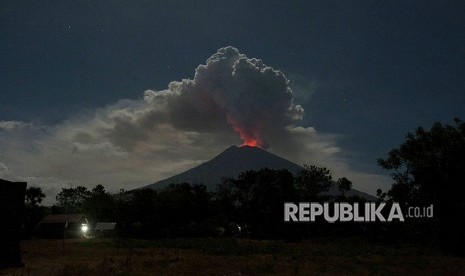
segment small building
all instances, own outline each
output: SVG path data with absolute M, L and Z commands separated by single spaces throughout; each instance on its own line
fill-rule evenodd
M 98 222 L 95 227 L 94 230 L 94 236 L 97 237 L 104 238 L 115 237 L 116 223 L 117 222 Z
M 25 193 L 27 184 L 26 182 L 11 182 L 6 180 L 0 179 L 0 221 L 1 225 L 0 230 L 0 269 L 11 267 L 20 266 L 22 262 L 20 246 L 21 231 L 22 225 L 22 218 L 24 210 Z
M 88 220 L 84 214 L 52 214 L 47 216 L 39 223 L 38 230 L 38 236 L 41 238 L 74 238 L 83 237 L 87 235 L 88 229 Z

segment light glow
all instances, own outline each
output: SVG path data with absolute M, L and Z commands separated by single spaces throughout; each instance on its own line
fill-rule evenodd
M 85 224 L 83 224 L 81 228 L 82 232 L 85 232 L 83 233 L 87 232 L 88 228 L 89 227 Z
M 228 114 L 227 115 L 227 120 L 230 125 L 232 125 L 234 131 L 239 134 L 240 138 L 243 142 L 241 146 L 250 146 L 254 147 L 265 148 L 265 146 L 260 137 L 259 132 L 255 129 L 250 127 L 246 127 L 242 124 L 240 122 L 236 121 L 232 115 Z

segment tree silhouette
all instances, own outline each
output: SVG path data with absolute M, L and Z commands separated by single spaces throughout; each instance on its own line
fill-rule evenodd
M 346 196 L 346 192 L 348 192 L 352 187 L 352 182 L 345 177 L 341 177 L 343 178 L 339 178 L 337 182 L 337 187 L 338 189 L 341 193 L 343 198 L 347 197 Z
M 313 165 L 309 166 L 304 163 L 303 169 L 299 170 L 296 177 L 296 187 L 301 198 L 306 201 L 311 200 L 317 200 L 321 198 L 321 193 L 328 191 L 333 186 L 331 172 L 327 168 L 323 167 L 318 167 Z
M 106 192 L 104 186 L 98 183 L 89 193 L 85 193 L 85 197 L 82 203 L 82 209 L 91 223 L 102 222 L 108 222 L 113 221 L 115 216 L 114 211 L 114 198 L 110 193 Z
M 45 195 L 39 187 L 30 187 L 26 189 L 25 200 L 25 205 L 28 206 L 34 207 L 39 206 L 39 205 L 45 197 Z
M 187 183 L 182 183 L 180 184 L 172 184 L 159 192 L 157 203 L 157 209 L 161 227 L 164 235 L 170 235 L 174 236 L 178 235 L 182 236 L 191 235 L 201 235 L 203 230 L 201 228 L 203 222 L 210 217 L 209 209 L 210 195 L 207 191 L 206 186 L 202 184 L 197 184 L 191 185 Z
M 387 159 L 379 159 L 378 164 L 385 169 L 393 171 L 392 175 L 394 183 L 387 194 L 392 200 L 412 205 L 423 205 L 434 204 L 434 215 L 439 221 L 440 238 L 445 249 L 455 253 L 464 253 L 465 251 L 462 246 L 465 242 L 463 234 L 465 230 L 465 205 L 463 199 L 465 192 L 465 123 L 456 118 L 454 126 L 435 123 L 429 131 L 419 128 L 413 133 L 408 133 L 404 142 L 399 148 L 390 151 Z
M 56 201 L 57 199 L 58 206 L 61 210 L 61 212 L 68 213 L 79 213 L 83 212 L 83 205 L 85 201 L 91 194 L 91 193 L 86 187 L 82 186 L 78 186 L 74 188 L 63 188 L 61 192 L 56 196 Z
M 244 231 L 259 237 L 274 237 L 283 235 L 285 229 L 283 219 L 283 202 L 294 201 L 295 197 L 295 191 L 293 183 L 293 176 L 288 170 L 273 170 L 265 168 L 257 171 L 248 171 L 241 173 L 237 179 L 226 178 L 218 185 L 215 197 L 219 213 L 222 218 L 227 218 L 231 223 L 241 225 Z
M 46 207 L 40 205 L 45 196 L 41 188 L 37 187 L 30 187 L 26 189 L 25 198 L 25 207 L 24 212 L 23 223 L 24 227 L 23 236 L 28 237 L 33 235 L 36 227 L 43 217 L 45 216 L 47 209 Z

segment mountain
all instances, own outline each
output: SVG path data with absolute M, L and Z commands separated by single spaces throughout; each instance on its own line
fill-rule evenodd
M 208 190 L 214 191 L 216 186 L 220 181 L 222 177 L 231 177 L 236 178 L 241 172 L 249 170 L 257 170 L 261 168 L 280 169 L 286 169 L 293 173 L 302 168 L 298 165 L 278 156 L 256 147 L 246 146 L 239 147 L 235 146 L 231 146 L 212 159 L 198 166 L 176 175 L 147 186 L 143 188 L 161 189 L 172 183 L 185 183 L 198 184 L 202 183 L 207 186 Z
M 206 185 L 207 189 L 211 191 L 215 191 L 217 185 L 223 177 L 237 178 L 240 173 L 249 170 L 258 170 L 262 168 L 277 169 L 286 169 L 295 175 L 302 167 L 281 157 L 266 151 L 257 147 L 247 146 L 238 147 L 236 146 L 231 146 L 212 159 L 186 171 L 168 178 L 146 186 L 141 188 L 162 189 L 173 183 L 179 183 L 202 184 Z M 377 198 L 362 192 L 352 189 L 347 194 L 348 196 L 357 195 L 372 200 Z M 327 193 L 333 195 L 341 194 L 335 187 Z

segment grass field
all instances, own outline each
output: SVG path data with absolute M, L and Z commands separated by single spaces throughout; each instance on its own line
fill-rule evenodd
M 200 239 L 128 240 L 66 240 L 63 247 L 63 240 L 26 240 L 21 244 L 24 267 L 0 271 L 0 275 L 179 275 L 349 275 L 465 275 L 465 258 L 459 258 L 446 255 L 432 248 L 408 245 L 385 245 L 368 242 L 361 238 L 316 238 L 297 243 L 287 243 L 279 241 L 261 241 L 245 239 L 223 238 L 204 238 Z

